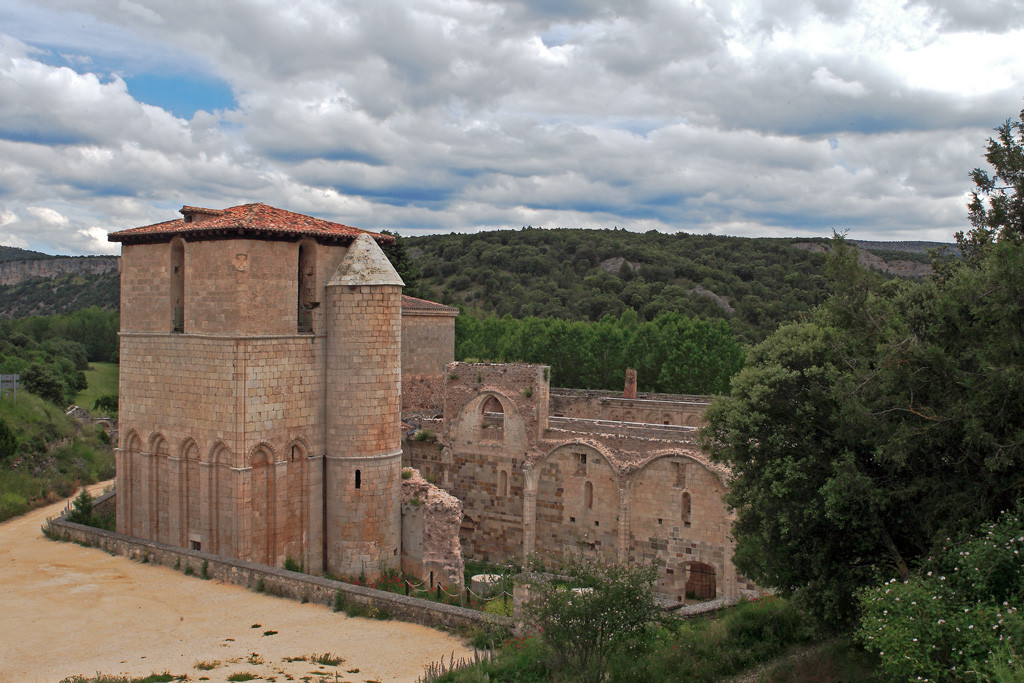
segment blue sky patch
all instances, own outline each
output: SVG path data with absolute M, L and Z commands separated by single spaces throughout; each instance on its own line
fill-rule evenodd
M 215 78 L 191 74 L 160 75 L 145 73 L 124 77 L 130 94 L 138 101 L 163 108 L 178 117 L 189 119 L 199 110 L 211 112 L 218 110 L 231 109 L 236 107 L 235 99 L 227 83 Z

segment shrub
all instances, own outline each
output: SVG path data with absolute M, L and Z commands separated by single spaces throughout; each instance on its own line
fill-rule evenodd
M 856 636 L 863 645 L 879 655 L 883 671 L 893 679 L 961 680 L 968 676 L 992 680 L 1000 672 L 1010 672 L 1020 680 L 1024 677 L 1024 614 L 1018 608 L 1024 598 L 1024 568 L 1020 559 L 1024 546 L 1024 525 L 1017 514 L 1004 514 L 998 522 L 986 525 L 979 533 L 957 542 L 947 541 L 910 580 L 902 582 L 893 579 L 881 586 L 863 591 L 860 597 L 862 616 Z
M 421 442 L 435 439 L 435 434 L 432 430 L 428 429 L 418 429 L 415 433 L 413 437 L 415 441 L 419 441 Z
M 407 480 L 411 478 L 413 474 L 413 470 L 410 468 L 403 468 L 401 473 L 401 477 L 403 480 Z
M 0 462 L 2 462 L 16 453 L 18 446 L 18 439 L 14 433 L 2 419 L 0 419 Z
M 286 558 L 284 562 L 283 567 L 285 570 L 302 573 L 304 570 L 302 563 L 296 560 L 289 555 Z
M 93 499 L 90 493 L 84 487 L 79 495 L 75 498 L 72 509 L 67 516 L 68 521 L 89 526 L 93 518 Z
M 655 566 L 623 563 L 606 564 L 598 560 L 572 557 L 559 569 L 559 573 L 570 577 L 577 589 L 568 589 L 554 581 L 541 581 L 532 585 L 535 597 L 526 604 L 526 618 L 539 631 L 542 642 L 552 651 L 558 670 L 579 676 L 584 681 L 602 681 L 612 658 L 626 657 L 647 638 L 659 612 L 653 596 L 653 584 L 657 577 Z

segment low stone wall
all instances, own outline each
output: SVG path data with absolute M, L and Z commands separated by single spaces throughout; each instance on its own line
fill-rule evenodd
M 63 515 L 48 522 L 51 532 L 61 539 L 101 549 L 111 554 L 124 556 L 134 560 L 178 568 L 183 572 L 190 566 L 195 576 L 200 577 L 205 563 L 206 577 L 253 589 L 261 587 L 263 592 L 272 595 L 332 606 L 337 592 L 341 590 L 346 600 L 387 612 L 394 618 L 433 627 L 454 630 L 495 627 L 512 629 L 514 623 L 512 619 L 469 609 L 349 584 L 320 577 L 246 562 L 207 553 L 188 550 L 70 522 Z M 96 506 L 110 505 L 114 492 L 97 499 Z

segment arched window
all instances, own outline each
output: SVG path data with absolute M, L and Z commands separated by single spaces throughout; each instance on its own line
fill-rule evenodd
M 593 483 L 589 481 L 585 481 L 584 494 L 585 505 L 587 509 L 593 509 Z
M 184 286 L 185 282 L 184 241 L 180 238 L 175 238 L 170 244 L 170 298 L 171 332 L 176 333 L 184 333 Z
M 499 473 L 498 495 L 504 497 L 508 496 L 508 473 L 502 469 Z
M 495 396 L 490 396 L 483 402 L 480 413 L 480 431 L 482 440 L 502 442 L 504 437 L 505 416 L 502 404 Z
M 316 284 L 315 269 L 315 252 L 314 245 L 308 241 L 299 244 L 298 257 L 297 294 L 297 333 L 313 333 L 313 309 L 319 304 L 315 300 L 315 288 Z
M 689 527 L 691 522 L 691 498 L 689 492 L 685 492 L 682 494 L 681 505 L 681 517 L 685 527 Z

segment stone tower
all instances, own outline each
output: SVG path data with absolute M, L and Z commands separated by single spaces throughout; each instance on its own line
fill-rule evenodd
M 183 206 L 182 219 L 111 233 L 110 240 L 121 242 L 120 441 L 117 451 L 117 531 L 151 540 L 280 567 L 288 557 L 303 563 L 308 571 L 372 575 L 399 562 L 401 280 L 377 245 L 394 239 L 256 203 L 220 210 Z
M 400 566 L 401 422 L 401 297 L 403 282 L 377 244 L 366 234 L 357 238 L 326 286 L 327 357 L 326 362 L 326 446 L 325 479 L 326 503 L 326 566 L 329 573 L 343 575 L 374 574 L 386 568 L 396 569 Z

